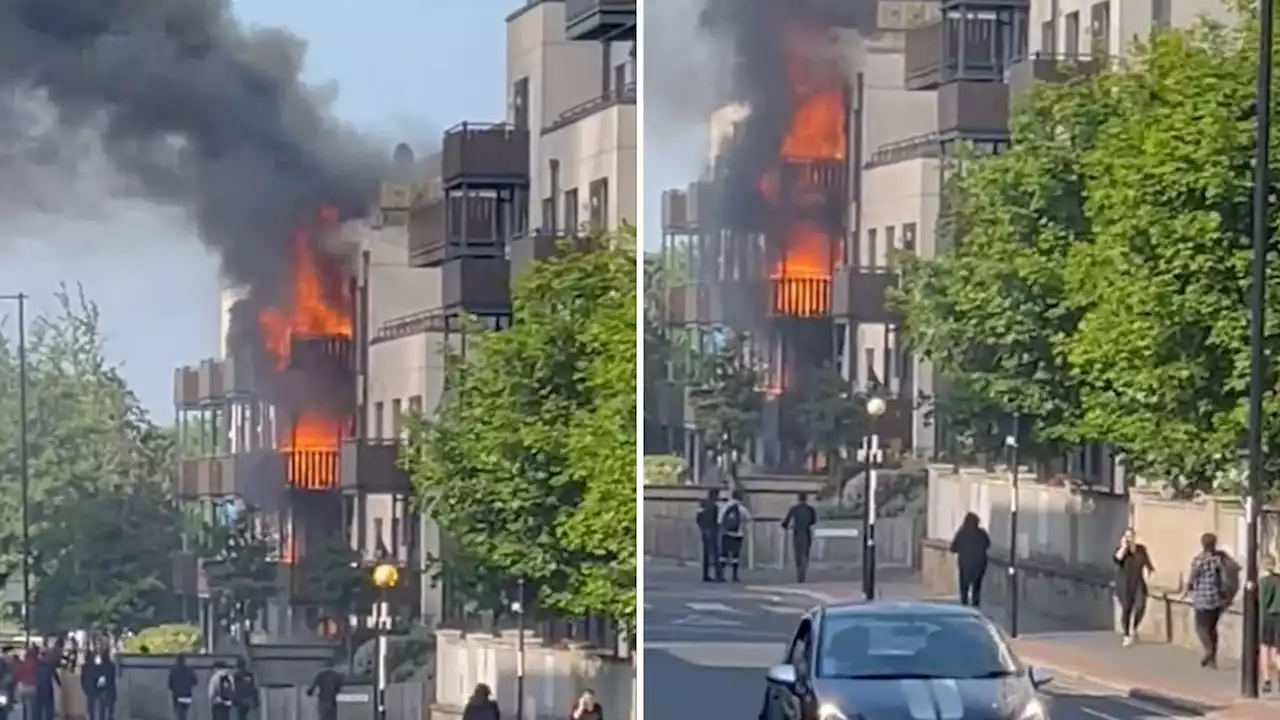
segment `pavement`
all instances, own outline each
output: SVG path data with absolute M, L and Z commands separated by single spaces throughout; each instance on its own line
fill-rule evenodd
M 674 720 L 757 718 L 764 691 L 764 671 L 781 660 L 798 618 L 814 605 L 862 597 L 858 581 L 824 577 L 803 585 L 759 574 L 744 574 L 742 583 L 701 583 L 697 568 L 675 568 L 646 563 L 644 591 L 644 701 L 647 716 Z M 1068 630 L 1037 618 L 1023 610 L 1015 648 L 1026 664 L 1047 667 L 1055 677 L 1044 693 L 1054 720 L 1132 720 L 1198 718 L 1213 720 L 1274 720 L 1280 717 L 1279 702 L 1239 700 L 1239 665 L 1226 661 L 1219 670 L 1200 669 L 1194 651 L 1154 643 L 1122 648 L 1118 637 L 1108 632 Z M 887 598 L 926 597 L 916 578 L 907 571 L 890 569 L 879 575 L 879 596 Z M 1004 623 L 1003 611 L 993 609 L 992 619 Z

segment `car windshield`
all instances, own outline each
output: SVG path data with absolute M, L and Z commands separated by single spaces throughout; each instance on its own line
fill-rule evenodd
M 923 678 L 970 679 L 1003 677 L 1019 673 L 1019 666 L 996 627 L 984 618 L 963 615 L 878 614 L 829 614 L 822 625 L 816 671 L 819 677 L 859 679 L 900 679 Z

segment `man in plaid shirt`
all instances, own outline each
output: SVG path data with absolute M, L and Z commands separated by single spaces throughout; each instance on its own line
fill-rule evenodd
M 1201 536 L 1202 551 L 1193 559 L 1183 595 L 1189 597 L 1193 609 L 1196 632 L 1204 653 L 1200 663 L 1202 667 L 1215 668 L 1219 639 L 1218 626 L 1222 614 L 1231 601 L 1229 589 L 1230 572 L 1222 552 L 1217 549 L 1217 536 L 1212 533 L 1206 533 Z

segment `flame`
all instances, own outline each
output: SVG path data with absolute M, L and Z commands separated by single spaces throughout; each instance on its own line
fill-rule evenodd
M 317 227 L 305 227 L 295 230 L 293 237 L 291 273 L 284 299 L 276 305 L 263 310 L 258 317 L 263 346 L 279 373 L 289 370 L 294 341 L 310 338 L 353 338 L 353 323 L 350 290 L 338 270 L 342 263 L 322 255 L 319 248 L 319 232 L 333 227 L 338 219 L 332 208 L 323 208 L 319 214 Z M 318 411 L 303 409 L 296 412 L 291 427 L 280 448 L 285 458 L 286 472 L 292 486 L 303 490 L 327 490 L 336 487 L 338 476 L 338 447 L 345 433 L 346 421 Z
M 843 78 L 837 61 L 823 51 L 826 30 L 796 24 L 785 31 L 786 73 L 791 91 L 793 110 L 779 150 L 780 165 L 767 171 L 758 181 L 761 194 L 765 201 L 783 210 L 788 219 L 782 227 L 782 251 L 771 272 L 773 289 L 772 310 L 777 314 L 798 317 L 819 317 L 830 310 L 830 287 L 834 264 L 840 251 L 839 236 L 804 218 L 834 201 L 844 203 L 844 197 L 833 198 L 830 187 L 844 185 L 840 177 L 848 152 L 848 130 Z M 798 172 L 782 173 L 782 165 Z

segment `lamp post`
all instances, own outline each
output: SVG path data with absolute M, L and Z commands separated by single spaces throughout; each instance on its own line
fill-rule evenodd
M 0 295 L 0 300 L 15 302 L 17 306 L 18 344 L 18 394 L 20 425 L 19 432 L 20 500 L 22 556 L 21 568 L 22 576 L 22 610 L 24 646 L 29 647 L 31 643 L 31 582 L 30 504 L 29 500 L 30 486 L 28 421 L 28 372 L 26 352 L 26 303 L 28 296 L 20 294 Z
M 863 587 L 865 599 L 869 601 L 875 598 L 876 567 L 875 528 L 876 515 L 877 467 L 883 460 L 883 455 L 876 430 L 876 420 L 885 413 L 887 406 L 885 400 L 877 396 L 873 396 L 866 402 L 866 412 L 870 420 L 869 431 L 857 453 L 857 459 L 866 465 L 866 480 L 863 525 L 862 531 Z
M 1255 699 L 1259 693 L 1259 651 L 1260 637 L 1258 599 L 1258 514 L 1264 469 L 1263 446 L 1263 394 L 1268 372 L 1264 348 L 1264 316 L 1267 251 L 1270 243 L 1269 174 L 1269 139 L 1270 135 L 1274 0 L 1261 0 L 1259 4 L 1259 55 L 1257 68 L 1255 156 L 1253 198 L 1250 312 L 1250 369 L 1247 446 L 1249 461 L 1248 487 L 1245 499 L 1246 539 L 1243 605 L 1244 621 L 1241 666 L 1241 687 L 1243 696 Z
M 388 591 L 396 587 L 399 579 L 399 569 L 393 564 L 381 563 L 374 568 L 372 576 L 373 584 L 379 591 L 379 598 L 375 610 L 375 620 L 377 631 L 376 683 L 374 703 L 374 720 L 387 720 L 386 692 L 388 681 L 387 654 L 387 637 L 390 627 L 390 615 L 387 597 Z
M 1008 567 L 1010 630 L 1011 637 L 1017 637 L 1018 633 L 1019 586 L 1017 574 L 1018 515 L 1019 505 L 1019 456 L 1020 412 L 1014 411 L 1012 415 L 1010 432 L 1005 439 L 1005 444 L 1009 451 L 1011 474 L 1010 528 Z
M 516 699 L 515 716 L 516 720 L 524 720 L 524 706 L 526 663 L 525 634 L 526 614 L 526 582 L 522 579 L 518 579 L 516 585 L 517 598 L 511 605 L 517 621 L 517 655 L 516 678 Z

